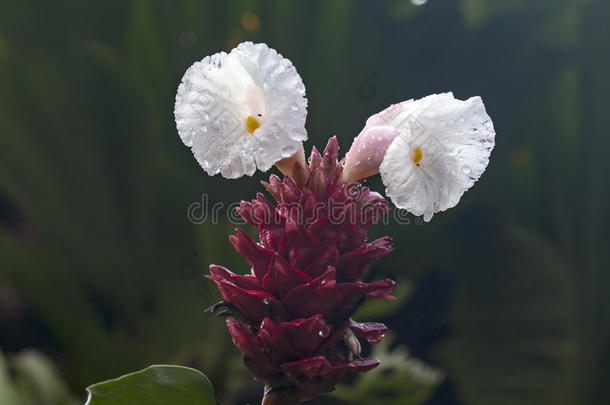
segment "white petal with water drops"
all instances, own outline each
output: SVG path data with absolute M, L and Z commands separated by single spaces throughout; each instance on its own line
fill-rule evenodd
M 220 173 L 229 179 L 253 174 L 257 169 L 266 171 L 278 161 L 295 153 L 303 141 L 307 139 L 305 124 L 307 105 L 304 84 L 292 63 L 267 45 L 244 42 L 228 53 L 220 52 L 192 65 L 186 72 L 178 89 L 174 111 L 179 134 L 184 144 L 192 149 L 193 154 L 203 169 L 210 175 Z M 250 116 L 257 125 L 250 128 L 247 123 Z
M 495 141 L 495 131 L 491 120 L 480 97 L 473 97 L 465 101 L 454 99 L 452 92 L 429 96 L 419 100 L 394 106 L 379 114 L 384 124 L 394 126 L 400 133 L 389 147 L 380 166 L 380 172 L 386 188 L 386 193 L 397 207 L 405 209 L 415 215 L 423 215 L 425 221 L 429 221 L 435 213 L 454 207 L 459 201 L 464 192 L 470 188 L 479 178 L 487 166 Z

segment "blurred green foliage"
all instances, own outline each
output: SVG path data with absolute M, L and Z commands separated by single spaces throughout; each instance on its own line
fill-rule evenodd
M 75 405 L 79 403 L 71 394 L 59 375 L 50 359 L 37 351 L 26 350 L 11 358 L 9 374 L 9 365 L 0 351 L 0 403 L 8 405 Z
M 340 386 L 333 392 L 333 396 L 344 400 L 350 404 L 406 405 L 418 405 L 424 403 L 432 394 L 434 389 L 442 380 L 443 376 L 440 371 L 428 366 L 420 361 L 411 357 L 405 347 L 400 347 L 390 350 L 392 337 L 388 336 L 375 347 L 371 354 L 380 360 L 381 364 L 372 371 L 358 376 L 353 384 L 349 386 Z
M 390 275 L 417 290 L 419 280 L 432 269 L 453 280 L 456 286 L 448 307 L 450 334 L 442 342 L 430 341 L 430 359 L 444 370 L 460 404 L 545 404 L 596 405 L 610 402 L 610 337 L 609 164 L 610 139 L 605 121 L 610 91 L 609 1 L 603 0 L 520 1 L 472 0 L 431 1 L 418 8 L 406 0 L 358 1 L 209 0 L 104 2 L 91 0 L 15 2 L 0 0 L 0 196 L 8 209 L 0 215 L 0 282 L 20 294 L 50 336 L 65 378 L 79 395 L 90 384 L 156 363 L 183 363 L 200 369 L 210 377 L 223 404 L 244 403 L 261 394 L 243 367 L 222 320 L 206 317 L 201 310 L 219 297 L 212 286 L 201 278 L 210 262 L 246 272 L 246 265 L 231 249 L 225 237 L 233 227 L 229 223 L 192 225 L 186 217 L 187 207 L 207 193 L 211 204 L 252 198 L 263 175 L 232 181 L 207 177 L 178 139 L 173 122 L 173 98 L 182 73 L 194 61 L 244 40 L 264 41 L 291 59 L 305 80 L 309 102 L 309 148 L 336 134 L 344 151 L 371 114 L 396 101 L 451 89 L 461 98 L 481 94 L 496 125 L 497 143 L 488 171 L 455 209 L 439 215 L 426 226 L 377 226 L 373 235 L 391 234 L 398 249 L 371 269 L 371 277 Z M 356 381 L 355 393 L 385 381 L 381 381 Z M 409 315 L 405 288 L 405 300 L 392 308 L 404 317 Z M 398 329 L 395 345 L 403 346 L 409 334 Z M 388 316 L 380 305 L 365 316 Z M 405 375 L 400 362 L 392 376 Z M 379 178 L 368 183 L 381 192 Z M 1 383 L 0 396 L 13 391 Z M 397 396 L 407 385 L 395 384 Z

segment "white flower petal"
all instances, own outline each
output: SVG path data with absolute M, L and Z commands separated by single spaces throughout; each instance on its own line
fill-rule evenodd
M 495 133 L 492 122 L 487 113 L 480 97 L 473 97 L 465 101 L 455 99 L 452 93 L 427 96 L 420 100 L 394 106 L 375 116 L 381 124 L 393 126 L 400 132 L 387 150 L 380 168 L 382 179 L 386 187 L 386 193 L 397 207 L 405 209 L 416 215 L 424 215 L 424 220 L 429 221 L 435 213 L 454 207 L 459 201 L 464 192 L 470 188 L 479 178 L 487 166 L 494 144 Z M 414 159 L 419 148 L 421 152 L 421 160 Z
M 174 111 L 179 134 L 185 145 L 191 148 L 195 157 L 205 171 L 212 176 L 219 173 L 228 178 L 236 178 L 245 174 L 252 175 L 257 169 L 266 171 L 278 161 L 295 153 L 307 136 L 305 125 L 307 110 L 307 101 L 305 97 L 305 88 L 299 75 L 290 61 L 265 45 L 246 42 L 241 44 L 229 53 L 220 52 L 192 65 L 186 72 L 178 89 Z M 246 125 L 248 117 L 254 117 L 260 126 L 250 133 Z

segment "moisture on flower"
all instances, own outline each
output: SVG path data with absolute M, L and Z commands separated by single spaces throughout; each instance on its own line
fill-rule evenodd
M 464 101 L 456 100 L 451 93 L 432 95 L 416 101 L 410 100 L 392 106 L 369 118 L 344 158 L 338 161 L 338 142 L 332 137 L 322 155 L 314 147 L 307 165 L 302 144 L 307 137 L 305 130 L 306 107 L 305 88 L 292 63 L 265 45 L 246 42 L 227 53 L 222 52 L 197 62 L 186 71 L 176 97 L 175 114 L 179 134 L 206 172 L 232 178 L 253 174 L 256 169 L 265 171 L 275 164 L 285 176 L 282 180 L 273 174 L 264 186 L 275 202 L 259 193 L 251 202 L 241 202 L 238 212 L 248 223 L 258 229 L 258 241 L 239 229 L 229 238 L 235 249 L 251 266 L 248 274 L 235 273 L 221 266 L 211 265 L 208 277 L 216 283 L 224 300 L 209 309 L 218 315 L 228 316 L 227 325 L 235 344 L 243 354 L 245 365 L 269 389 L 264 398 L 271 398 L 274 389 L 288 390 L 294 403 L 332 390 L 347 372 L 365 372 L 379 365 L 375 358 L 362 358 L 361 339 L 377 344 L 384 336 L 386 325 L 373 322 L 355 322 L 351 317 L 366 300 L 390 298 L 394 282 L 389 279 L 367 282 L 361 280 L 366 265 L 392 251 L 392 240 L 387 237 L 371 241 L 366 238 L 369 228 L 389 210 L 388 202 L 380 195 L 361 185 L 361 180 L 380 173 L 388 195 L 395 205 L 429 221 L 434 213 L 453 207 L 486 169 L 494 143 L 495 131 L 481 99 L 477 96 Z M 281 397 L 273 403 L 286 403 L 286 397 Z
M 253 174 L 257 169 L 266 171 L 279 161 L 295 154 L 307 138 L 305 123 L 307 111 L 307 101 L 305 97 L 305 88 L 299 75 L 291 62 L 264 44 L 245 42 L 233 49 L 230 53 L 220 52 L 192 65 L 186 72 L 178 89 L 174 111 L 179 135 L 186 146 L 190 147 L 201 167 L 210 175 L 220 173 L 229 179 Z
M 429 221 L 435 213 L 454 207 L 463 195 L 479 178 L 487 166 L 494 144 L 495 133 L 493 125 L 480 97 L 473 97 L 465 101 L 455 99 L 452 93 L 444 93 L 394 105 L 368 119 L 364 129 L 355 140 L 346 158 L 344 181 L 356 180 L 380 172 L 387 194 L 395 205 L 417 215 L 423 215 L 425 221 Z

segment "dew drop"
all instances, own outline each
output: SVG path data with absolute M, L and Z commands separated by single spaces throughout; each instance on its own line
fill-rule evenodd
M 297 112 L 299 108 L 297 104 L 295 103 L 294 103 L 290 105 L 290 108 L 291 110 L 296 112 L 296 110 Z
M 472 170 L 471 169 L 469 166 L 465 166 L 462 168 L 462 172 L 465 174 L 470 174 Z
M 193 139 L 196 135 L 196 131 L 195 130 L 191 130 L 188 134 L 185 134 L 183 141 L 186 146 L 188 147 L 192 147 L 193 145 Z

